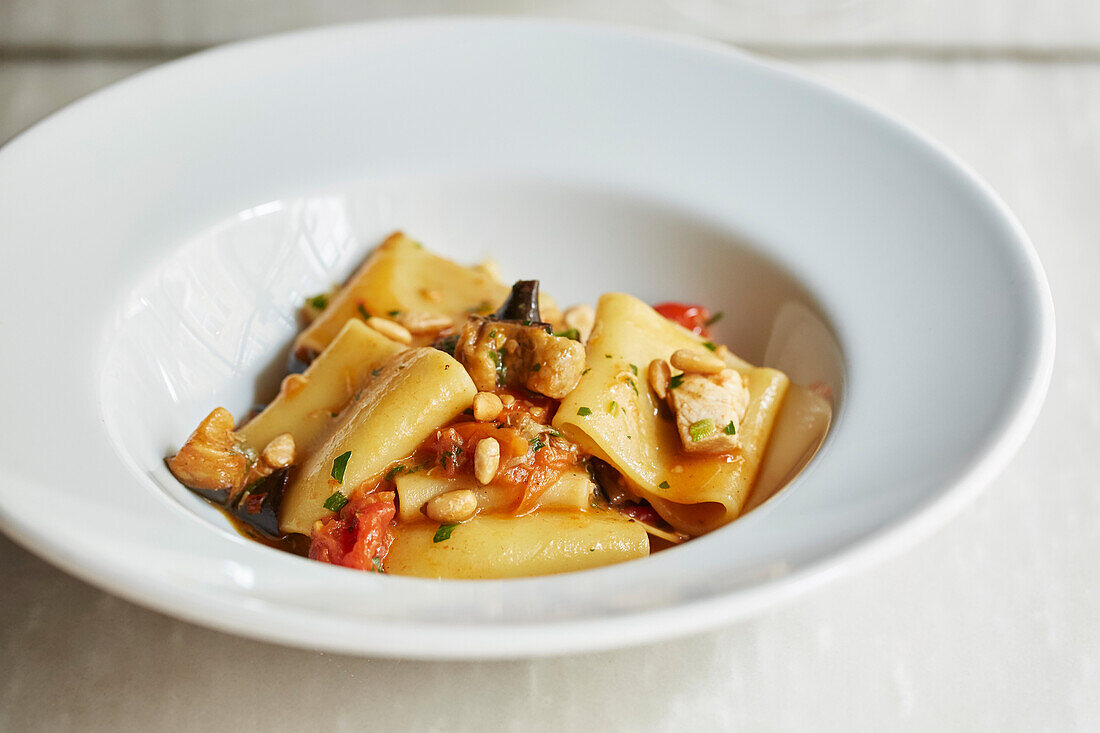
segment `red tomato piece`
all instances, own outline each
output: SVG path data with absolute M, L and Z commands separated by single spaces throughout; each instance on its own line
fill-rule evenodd
M 666 302 L 653 306 L 655 310 L 663 316 L 705 338 L 709 338 L 710 334 L 707 322 L 711 319 L 711 315 L 707 308 L 700 305 L 674 302 Z
M 380 492 L 354 498 L 348 502 L 338 515 L 320 521 L 312 531 L 309 555 L 311 559 L 361 570 L 378 570 L 373 560 L 383 561 L 393 538 L 389 528 L 396 514 L 394 492 Z

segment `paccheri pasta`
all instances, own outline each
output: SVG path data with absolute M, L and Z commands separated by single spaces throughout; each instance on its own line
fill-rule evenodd
M 703 307 L 666 303 L 653 308 L 628 294 L 604 293 L 594 310 L 582 304 L 562 312 L 531 280 L 508 287 L 490 266 L 465 267 L 437 256 L 398 232 L 377 248 L 341 289 L 307 299 L 302 312 L 308 323 L 296 340 L 294 352 L 306 369 L 288 375 L 267 407 L 238 426 L 223 407 L 209 414 L 167 465 L 179 482 L 225 509 L 247 536 L 320 561 L 368 571 L 441 578 L 502 578 L 574 571 L 641 557 L 725 525 L 772 494 L 812 457 L 828 429 L 832 409 L 826 392 L 791 383 L 782 372 L 749 364 L 709 339 L 710 314 Z

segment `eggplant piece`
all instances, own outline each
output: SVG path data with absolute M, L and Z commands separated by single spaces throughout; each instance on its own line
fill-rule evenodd
M 231 489 L 227 488 L 215 489 L 204 489 L 182 484 L 191 492 L 207 500 L 220 506 L 225 506 L 230 499 Z M 171 464 L 169 464 L 170 459 L 165 459 L 165 463 L 169 466 L 169 470 L 171 470 Z
M 283 468 L 251 484 L 243 490 L 230 509 L 236 518 L 250 526 L 266 538 L 275 539 L 280 537 L 278 517 L 280 507 L 289 477 L 289 468 Z
M 465 368 L 479 391 L 491 391 L 499 387 L 515 387 L 524 388 L 560 400 L 574 388 L 579 380 L 585 364 L 585 350 L 583 345 L 573 340 L 553 336 L 537 324 L 525 325 L 511 321 L 501 321 L 472 315 L 467 320 L 459 336 L 454 356 Z
M 516 322 L 526 326 L 532 325 L 544 328 L 549 334 L 552 330 L 550 324 L 542 322 L 539 304 L 539 280 L 520 280 L 515 282 L 508 297 L 495 313 L 489 316 L 489 320 Z
M 436 339 L 432 346 L 437 349 L 442 351 L 453 357 L 459 340 L 459 334 L 451 334 L 446 336 L 442 336 Z

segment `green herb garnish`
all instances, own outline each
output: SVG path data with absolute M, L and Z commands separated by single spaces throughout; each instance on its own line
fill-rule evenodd
M 728 425 L 724 428 L 724 432 L 729 435 L 736 435 L 736 426 L 734 421 L 730 421 Z
M 671 389 L 678 388 L 682 383 L 684 378 L 683 374 L 671 376 L 669 387 Z
M 671 487 L 667 481 L 662 481 L 659 485 L 658 483 L 658 488 L 663 489 L 667 489 Z
M 340 484 L 342 484 L 347 464 L 352 454 L 350 450 L 334 459 L 331 474 L 332 478 L 336 480 Z
M 697 442 L 715 430 L 715 426 L 713 420 L 709 419 L 704 419 L 692 423 L 689 427 L 689 433 L 693 442 Z
M 541 449 L 545 447 L 545 444 L 540 436 L 529 440 L 532 452 L 536 452 Z
M 328 296 L 325 294 L 318 294 L 307 299 L 307 304 L 318 310 L 322 310 L 326 308 L 328 304 Z
M 371 369 L 371 376 L 376 378 L 377 377 L 382 373 L 382 369 L 381 368 Z
M 433 543 L 438 543 L 446 540 L 450 538 L 454 530 L 459 525 L 455 524 L 443 524 L 438 528 L 433 537 Z
M 581 341 L 579 330 L 575 328 L 571 328 L 552 334 L 556 337 L 568 338 L 577 341 Z
M 612 401 L 607 404 L 606 411 L 610 414 L 615 414 L 618 408 L 618 405 L 616 401 Z
M 710 341 L 705 341 L 703 344 L 704 347 L 713 352 L 717 350 L 717 345 Z
M 632 363 L 628 365 L 635 376 L 638 376 L 638 367 L 634 364 Z
M 377 557 L 373 557 L 371 561 L 374 567 L 376 572 L 381 573 L 385 573 L 385 569 L 384 571 L 381 560 Z
M 406 468 L 404 465 L 399 464 L 388 471 L 385 476 L 385 480 L 391 481 Z
M 536 372 L 540 371 L 541 367 L 541 363 L 536 363 L 531 367 L 530 371 L 532 372 Z
M 588 407 L 581 406 L 583 407 L 578 408 L 577 413 L 578 416 L 588 416 L 592 414 L 592 410 Z
M 724 312 L 719 311 L 714 314 L 709 318 L 705 321 L 705 325 L 709 326 L 721 320 L 724 315 Z
M 391 310 L 387 312 L 389 317 L 396 317 L 400 315 L 401 311 L 399 310 Z
M 591 368 L 585 368 L 581 373 L 582 377 L 583 376 L 589 372 L 590 370 L 591 372 Z
M 362 303 L 357 304 L 357 309 L 359 313 L 365 320 L 371 317 L 369 313 Z
M 327 498 L 323 504 L 324 508 L 334 512 L 339 512 L 348 502 L 348 498 L 338 491 Z

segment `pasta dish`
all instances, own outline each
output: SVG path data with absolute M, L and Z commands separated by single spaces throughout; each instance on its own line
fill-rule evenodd
M 827 387 L 795 385 L 780 371 L 747 363 L 710 337 L 709 326 L 722 315 L 698 306 L 666 303 L 653 307 L 630 295 L 613 292 L 562 311 L 534 279 L 505 284 L 492 263 L 466 267 L 433 254 L 399 232 L 375 249 L 342 287 L 307 299 L 301 312 L 305 325 L 294 344 L 295 367 L 266 406 L 238 423 L 226 408 L 214 408 L 166 465 L 184 486 L 221 507 L 241 532 L 257 540 L 323 562 L 366 571 L 439 578 L 501 578 L 573 571 L 643 557 L 723 526 L 773 494 L 809 461 L 829 427 L 832 403 Z

